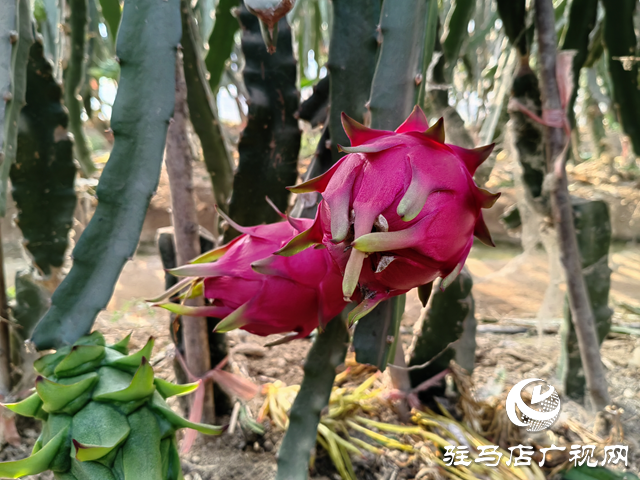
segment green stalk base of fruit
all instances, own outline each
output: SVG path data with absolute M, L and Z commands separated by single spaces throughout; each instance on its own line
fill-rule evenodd
M 34 365 L 38 375 L 35 384 L 35 393 L 18 403 L 3 405 L 17 414 L 40 419 L 43 423 L 42 433 L 34 446 L 31 456 L 22 460 L 0 463 L 0 478 L 18 478 L 51 470 L 57 479 L 69 480 L 90 478 L 96 480 L 174 480 L 183 479 L 175 435 L 175 431 L 181 428 L 191 428 L 208 435 L 220 435 L 224 428 L 191 422 L 172 411 L 165 401 L 170 396 L 188 394 L 197 388 L 199 383 L 176 385 L 155 377 L 149 361 L 154 343 L 153 336 L 137 353 L 129 354 L 128 349 L 129 336 L 114 345 L 107 345 L 101 333 L 95 332 L 81 338 L 72 346 L 66 346 L 37 360 Z

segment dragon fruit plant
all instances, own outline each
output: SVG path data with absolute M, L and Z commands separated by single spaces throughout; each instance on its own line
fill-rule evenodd
M 368 128 L 343 114 L 343 127 L 352 143 L 351 147 L 341 147 L 347 154 L 325 174 L 289 189 L 295 193 L 320 192 L 323 198 L 313 225 L 293 239 L 278 254 L 293 257 L 313 245 L 324 245 L 343 273 L 342 289 L 345 299 L 351 298 L 359 289 L 363 301 L 349 315 L 353 322 L 370 312 L 381 301 L 442 277 L 442 289 L 446 287 L 459 273 L 470 251 L 475 236 L 488 245 L 494 245 L 480 209 L 491 207 L 499 196 L 477 187 L 473 179 L 474 172 L 493 150 L 493 144 L 471 150 L 444 143 L 444 129 L 442 119 L 430 128 L 422 109 L 416 107 L 404 123 L 393 132 Z
M 183 479 L 174 431 L 181 428 L 191 428 L 206 434 L 217 435 L 222 433 L 223 428 L 190 422 L 173 411 L 164 400 L 170 396 L 187 394 L 196 389 L 199 383 L 176 385 L 155 377 L 149 361 L 154 342 L 153 336 L 140 351 L 128 355 L 128 343 L 130 335 L 115 345 L 106 346 L 104 337 L 97 331 L 76 341 L 73 346 L 66 346 L 37 360 L 34 366 L 39 375 L 36 380 L 35 393 L 19 403 L 5 404 L 12 412 L 42 420 L 43 428 L 30 457 L 16 461 L 0 463 L 0 477 L 17 478 L 51 470 L 58 480 L 161 480 Z
M 186 265 L 170 270 L 173 275 L 185 278 L 156 300 L 160 301 L 190 287 L 182 297 L 202 294 L 212 302 L 210 306 L 196 307 L 167 302 L 158 305 L 180 315 L 219 317 L 223 319 L 216 327 L 217 332 L 225 332 L 238 328 L 263 336 L 281 333 L 291 333 L 285 339 L 304 338 L 319 326 L 324 327 L 326 323 L 342 311 L 349 302 L 342 297 L 342 273 L 326 249 L 310 249 L 294 257 L 272 255 L 294 237 L 312 226 L 314 220 L 285 217 L 288 221 L 251 227 L 242 227 L 220 212 L 231 226 L 243 234 L 227 244 L 204 254 Z

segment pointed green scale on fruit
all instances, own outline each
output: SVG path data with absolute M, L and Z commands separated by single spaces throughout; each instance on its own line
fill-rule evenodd
M 99 380 L 93 392 L 93 397 L 126 389 L 130 385 L 133 378 L 133 375 L 115 368 L 107 366 L 103 366 L 98 370 Z
M 68 355 L 72 347 L 69 346 L 61 348 L 56 352 L 51 354 L 45 355 L 34 362 L 34 369 L 40 374 L 47 377 L 52 375 L 55 369 L 58 364 L 62 359 Z
M 219 435 L 223 433 L 224 429 L 223 427 L 191 422 L 174 412 L 167 404 L 159 393 L 155 391 L 150 405 L 154 410 L 163 416 L 177 428 L 190 428 L 198 431 L 201 433 L 211 435 Z
M 3 406 L 16 413 L 22 416 L 29 417 L 35 417 L 43 404 L 42 400 L 40 398 L 37 393 L 32 394 L 32 395 L 21 401 L 16 403 L 2 404 Z
M 154 383 L 157 390 L 165 399 L 174 396 L 182 396 L 190 393 L 196 390 L 200 383 L 201 382 L 196 382 L 187 384 L 177 385 L 159 378 L 155 378 Z
M 59 432 L 56 436 L 34 455 L 21 460 L 0 463 L 0 477 L 5 478 L 11 478 L 16 479 L 28 475 L 37 475 L 47 470 L 67 435 L 68 429 Z
M 33 455 L 42 449 L 43 444 L 42 443 L 42 433 L 38 438 L 34 444 L 33 449 L 32 447 L 31 455 Z
M 48 420 L 43 425 L 41 437 L 42 446 L 45 446 L 57 436 L 60 432 L 65 431 L 67 432 L 54 457 L 50 463 L 49 469 L 55 472 L 67 472 L 70 466 L 70 451 L 71 441 L 70 436 L 71 420 L 72 416 L 65 414 L 50 414 Z
M 170 463 L 169 452 L 169 448 L 171 444 L 171 438 L 165 438 L 161 441 L 160 448 L 160 452 L 162 460 L 162 479 L 167 479 L 169 471 Z
M 106 344 L 104 337 L 100 331 L 94 331 L 89 335 L 82 337 L 74 343 L 74 346 L 84 345 L 105 346 Z
M 363 144 L 372 142 L 379 138 L 389 136 L 391 132 L 384 130 L 378 130 L 367 127 L 349 116 L 345 112 L 341 112 L 341 119 L 342 125 L 353 146 L 358 146 Z
M 105 356 L 102 362 L 102 365 L 109 365 L 116 361 L 127 356 L 127 354 L 124 354 L 112 348 L 106 348 L 105 351 Z
M 73 417 L 72 422 L 72 435 L 73 449 L 71 453 L 78 461 L 95 461 L 105 456 L 124 441 L 129 434 L 130 428 L 127 418 L 106 404 L 92 402 Z
M 226 333 L 239 328 L 243 327 L 249 323 L 249 319 L 244 317 L 244 315 L 248 308 L 248 302 L 238 308 L 222 320 L 216 325 L 214 329 L 214 333 Z
M 188 263 L 194 264 L 203 263 L 209 263 L 217 260 L 221 258 L 224 254 L 228 252 L 229 250 L 239 239 L 237 236 L 235 239 L 226 244 L 222 246 L 206 252 L 195 258 Z
M 308 180 L 298 185 L 287 187 L 290 192 L 298 194 L 303 193 L 317 192 L 322 193 L 324 192 L 329 182 L 342 162 L 336 162 L 331 168 L 324 173 L 318 176 Z
M 105 355 L 105 347 L 101 345 L 76 345 L 71 350 L 67 356 L 55 367 L 54 374 L 58 377 L 71 377 L 83 374 L 96 369 L 100 364 Z
M 78 480 L 118 480 L 111 471 L 111 469 L 96 462 L 81 462 L 75 459 L 71 459 L 71 474 Z
M 381 301 L 386 299 L 378 294 L 377 298 L 366 298 L 351 311 L 348 316 L 348 326 L 350 327 L 373 310 Z
M 354 248 L 351 251 L 345 270 L 342 287 L 343 289 L 343 295 L 346 300 L 350 299 L 354 293 L 358 284 L 359 277 L 361 272 L 366 254 Z
M 110 366 L 128 371 L 137 370 L 141 363 L 143 357 L 150 359 L 155 340 L 154 337 L 149 337 L 148 341 L 142 349 L 135 353 L 118 359 L 107 363 Z
M 93 398 L 97 401 L 106 402 L 104 401 L 127 402 L 140 400 L 151 395 L 155 391 L 154 380 L 154 374 L 153 369 L 149 364 L 145 357 L 142 357 L 140 366 L 133 377 L 129 385 L 125 388 L 121 390 L 95 394 Z
M 131 414 L 128 418 L 131 429 L 129 436 L 124 444 L 122 461 L 125 479 L 146 480 L 157 480 L 162 478 L 162 460 L 160 451 L 161 435 L 158 425 L 152 412 L 148 408 L 144 407 Z
M 440 290 L 443 291 L 456 279 L 462 269 L 463 265 L 464 264 L 460 263 L 458 264 L 457 264 L 453 271 L 443 278 L 440 285 Z
M 422 134 L 430 139 L 442 144 L 445 142 L 445 135 L 444 122 L 442 116 L 428 129 Z
M 501 192 L 496 193 L 494 194 L 486 190 L 481 188 L 477 188 L 475 194 L 478 201 L 483 209 L 487 209 L 492 207 L 496 202 L 501 195 Z
M 402 138 L 387 137 L 378 140 L 370 144 L 348 147 L 338 145 L 338 150 L 348 153 L 377 153 L 405 144 Z
M 133 332 L 130 332 L 128 335 L 118 342 L 116 344 L 109 346 L 109 348 L 115 350 L 120 353 L 124 355 L 128 355 L 128 345 L 130 341 Z
M 204 294 L 204 281 L 199 281 L 195 282 L 191 288 L 185 291 L 178 296 L 181 300 L 186 299 L 198 298 Z
M 155 417 L 157 423 L 160 430 L 161 438 L 164 439 L 168 438 L 173 437 L 177 429 L 166 417 L 159 413 L 155 410 L 151 409 L 151 410 Z
M 313 245 L 322 243 L 323 234 L 321 221 L 319 215 L 317 215 L 311 227 L 292 238 L 284 247 L 273 253 L 276 255 L 286 256 L 287 257 L 292 256 L 308 248 Z
M 495 243 L 493 241 L 490 233 L 481 213 L 476 222 L 474 230 L 474 236 L 480 240 L 484 245 L 495 247 Z
M 412 160 L 411 156 L 407 156 L 411 165 L 412 171 L 411 181 L 397 208 L 397 214 L 402 217 L 403 221 L 407 222 L 415 219 L 424 207 L 428 197 L 432 190 L 433 183 L 430 178 L 418 165 L 417 159 Z
M 496 144 L 490 144 L 485 146 L 469 149 L 453 145 L 448 145 L 459 157 L 465 165 L 470 174 L 474 175 L 477 169 L 491 154 Z
M 168 454 L 168 469 L 166 479 L 169 480 L 184 480 L 182 469 L 180 463 L 180 458 L 175 437 L 173 437 L 169 439 L 170 443 Z
M 54 476 L 55 480 L 78 480 L 73 474 L 69 473 L 55 473 Z
M 43 410 L 50 413 L 55 413 L 60 411 L 71 402 L 79 397 L 94 386 L 98 380 L 98 375 L 94 372 L 89 374 L 83 375 L 81 380 L 71 384 L 56 383 L 41 376 L 37 377 L 36 382 L 36 390 L 43 402 Z

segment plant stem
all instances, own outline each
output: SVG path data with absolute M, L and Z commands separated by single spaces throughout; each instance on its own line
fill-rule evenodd
M 88 0 L 70 0 L 71 14 L 70 20 L 71 28 L 71 52 L 65 76 L 65 103 L 69 113 L 69 130 L 74 134 L 74 152 L 84 175 L 89 176 L 96 171 L 91 158 L 91 153 L 83 128 L 81 116 L 82 102 L 79 94 L 85 75 L 86 42 L 88 21 Z
M 584 367 L 587 387 L 596 410 L 601 410 L 610 402 L 603 366 L 601 361 L 594 317 L 591 307 L 581 267 L 565 168 L 565 156 L 566 140 L 563 128 L 546 127 L 546 140 L 548 171 L 552 173 L 554 182 L 551 187 L 551 195 L 553 215 L 557 228 L 562 262 L 566 273 L 568 297 L 573 321 L 579 343 L 581 359 Z M 562 109 L 556 74 L 556 36 L 553 4 L 552 0 L 535 0 L 535 21 L 538 34 L 541 80 L 543 99 L 543 111 L 551 112 Z
M 176 82 L 174 115 L 167 134 L 166 151 L 165 159 L 170 185 L 175 244 L 178 265 L 183 265 L 200 253 L 199 240 L 199 231 L 196 205 L 193 193 L 194 189 L 191 151 L 187 134 L 187 125 L 189 114 L 187 103 L 187 94 L 181 53 L 178 53 L 176 65 Z M 183 317 L 182 325 L 186 360 L 190 371 L 199 378 L 211 369 L 206 318 L 200 317 Z M 204 422 L 212 422 L 215 416 L 212 385 L 207 384 L 203 413 Z M 191 300 L 191 305 L 203 305 L 202 298 Z
M 328 403 L 336 373 L 336 368 L 344 361 L 349 341 L 349 337 L 345 322 L 341 315 L 329 322 L 325 330 L 318 335 L 308 354 L 304 367 L 304 376 L 300 389 L 292 406 L 288 428 L 278 455 L 278 471 L 276 480 L 306 480 L 308 476 L 309 462 L 312 451 L 316 444 L 317 430 L 322 410 Z
M 10 338 L 9 325 L 7 321 L 8 317 L 8 310 L 4 266 L 4 258 L 2 242 L 1 243 L 2 236 L 0 231 L 0 323 L 0 394 L 4 397 L 11 392 L 10 346 Z

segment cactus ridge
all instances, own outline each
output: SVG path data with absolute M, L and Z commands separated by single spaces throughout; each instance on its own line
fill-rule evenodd
M 0 477 L 17 478 L 52 470 L 58 479 L 169 480 L 183 479 L 174 432 L 181 428 L 191 428 L 208 435 L 218 435 L 224 431 L 221 427 L 190 422 L 171 410 L 164 399 L 174 395 L 183 395 L 194 391 L 198 384 L 176 385 L 155 377 L 149 360 L 154 342 L 153 336 L 138 352 L 126 356 L 130 335 L 116 344 L 107 346 L 104 337 L 97 331 L 76 341 L 73 346 L 65 347 L 36 361 L 34 366 L 39 375 L 36 380 L 35 393 L 20 402 L 4 405 L 14 413 L 43 420 L 43 428 L 30 457 L 17 461 L 0 463 Z

